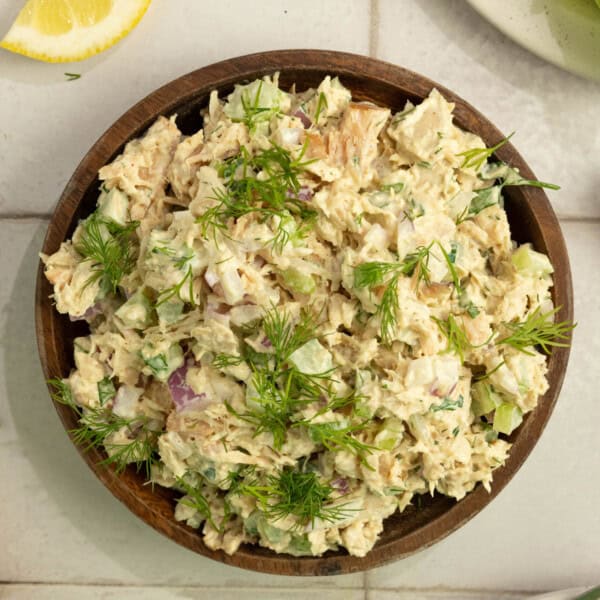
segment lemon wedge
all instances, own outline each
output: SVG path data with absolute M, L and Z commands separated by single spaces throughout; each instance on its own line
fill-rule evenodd
M 112 46 L 125 36 L 136 26 L 147 10 L 151 0 L 28 0 L 5 37 L 0 43 L 0 47 L 39 60 L 50 62 L 69 62 L 83 60 Z

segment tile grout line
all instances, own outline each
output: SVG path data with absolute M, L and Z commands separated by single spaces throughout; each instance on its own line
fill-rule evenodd
M 182 589 L 230 590 L 275 591 L 282 589 L 291 590 L 326 591 L 330 590 L 351 591 L 363 590 L 367 599 L 370 592 L 379 591 L 424 593 L 464 593 L 472 595 L 481 593 L 499 595 L 512 595 L 521 598 L 546 592 L 526 590 L 510 590 L 483 588 L 425 587 L 402 586 L 398 587 L 386 587 L 376 586 L 365 589 L 355 586 L 309 586 L 305 588 L 281 585 L 261 585 L 239 586 L 217 585 L 174 585 L 166 583 L 149 584 L 96 582 L 59 582 L 23 581 L 0 581 L 0 586 L 37 586 L 56 587 L 61 586 L 65 587 L 122 588 L 147 589 L 155 588 Z
M 379 39 L 380 9 L 379 0 L 370 0 L 370 4 L 369 13 L 370 17 L 369 26 L 369 56 L 375 58 L 376 58 L 378 53 Z

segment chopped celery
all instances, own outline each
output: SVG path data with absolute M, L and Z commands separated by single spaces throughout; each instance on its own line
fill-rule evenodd
M 315 338 L 302 346 L 290 355 L 289 360 L 301 373 L 310 374 L 316 374 L 325 373 L 331 370 L 333 366 L 332 356 L 330 352 L 323 347 Z
M 471 408 L 474 416 L 477 417 L 490 413 L 498 407 L 502 403 L 502 399 L 500 395 L 496 393 L 491 385 L 482 381 L 480 381 L 473 384 L 471 389 L 472 397 Z
M 289 537 L 289 534 L 285 531 L 276 527 L 272 526 L 263 516 L 257 520 L 257 529 L 261 536 L 269 542 L 273 544 L 279 544 L 285 541 L 286 537 Z
M 244 521 L 244 528 L 249 535 L 254 536 L 258 536 L 258 521 L 261 517 L 261 512 L 255 509 Z
M 306 534 L 302 535 L 293 535 L 289 544 L 285 551 L 290 554 L 294 556 L 303 556 L 312 555 L 311 543 L 308 538 Z
M 518 272 L 525 275 L 534 276 L 543 276 L 553 273 L 553 268 L 548 257 L 544 254 L 533 250 L 530 244 L 524 244 L 515 251 L 512 256 L 512 262 Z
M 108 190 L 103 190 L 98 199 L 98 212 L 107 218 L 124 227 L 129 222 L 129 201 L 127 195 L 116 188 Z
M 143 329 L 149 326 L 152 320 L 151 315 L 152 311 L 150 302 L 143 292 L 143 290 L 139 290 L 129 298 L 114 314 L 122 321 L 125 326 L 136 329 Z
M 166 381 L 174 370 L 182 366 L 184 361 L 183 352 L 179 344 L 177 343 L 171 345 L 166 353 L 153 354 L 153 348 L 147 345 L 142 349 L 141 356 L 148 368 L 143 370 L 146 374 L 153 375 L 158 381 Z
M 374 439 L 374 444 L 378 449 L 390 451 L 399 444 L 402 439 L 404 429 L 403 422 L 397 418 L 386 418 L 383 423 L 381 429 Z
M 315 282 L 312 276 L 308 274 L 305 274 L 293 267 L 281 271 L 281 275 L 284 283 L 287 288 L 294 292 L 305 294 L 312 294 L 316 288 Z
M 166 324 L 172 323 L 178 320 L 183 313 L 184 303 L 177 299 L 171 299 L 156 306 L 156 311 L 160 322 Z
M 517 406 L 510 403 L 504 402 L 496 409 L 493 424 L 493 429 L 498 432 L 508 435 L 522 423 L 522 412 Z

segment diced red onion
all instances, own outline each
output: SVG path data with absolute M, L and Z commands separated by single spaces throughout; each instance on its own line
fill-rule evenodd
M 265 336 L 261 341 L 261 345 L 266 348 L 271 348 L 273 344 L 269 338 Z
M 435 378 L 431 385 L 429 389 L 429 393 L 434 396 L 439 397 L 441 397 L 440 391 L 437 386 L 438 386 L 438 378 Z
M 311 119 L 307 116 L 305 112 L 300 109 L 299 109 L 292 115 L 300 119 L 305 129 L 311 128 L 312 124 L 312 123 Z
M 205 393 L 197 394 L 186 382 L 186 378 L 189 367 L 193 365 L 193 361 L 189 361 L 181 367 L 175 370 L 170 376 L 168 380 L 168 385 L 177 413 L 193 407 L 202 408 L 206 403 L 207 397 Z
M 297 199 L 303 201 L 310 201 L 314 195 L 312 190 L 307 186 L 301 186 L 298 191 L 299 192 L 295 192 L 289 188 L 286 192 L 286 197 L 290 199 Z
M 312 190 L 307 186 L 301 186 L 297 194 L 297 198 L 302 201 L 310 201 L 314 195 Z
M 349 484 L 348 480 L 344 478 L 339 478 L 331 482 L 332 487 L 342 495 L 346 495 L 350 491 Z
M 83 320 L 90 321 L 97 316 L 102 313 L 102 307 L 100 302 L 98 302 L 88 308 L 82 315 L 76 316 L 69 315 L 69 319 L 73 322 Z

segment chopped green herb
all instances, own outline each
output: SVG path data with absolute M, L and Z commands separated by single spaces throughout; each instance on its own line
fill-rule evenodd
M 473 347 L 470 342 L 464 330 L 459 324 L 455 318 L 451 313 L 446 320 L 439 319 L 435 317 L 431 317 L 436 323 L 441 332 L 447 338 L 447 343 L 446 352 L 453 352 L 459 356 L 461 363 L 463 363 L 465 358 L 465 353 Z
M 382 191 L 387 192 L 392 191 L 395 193 L 401 193 L 404 188 L 404 183 L 402 182 L 399 182 L 395 183 L 382 185 L 381 190 Z
M 371 290 L 382 285 L 386 286 L 377 309 L 377 313 L 381 319 L 381 336 L 383 340 L 390 341 L 397 318 L 397 314 L 399 309 L 397 288 L 400 275 L 413 276 L 416 272 L 416 286 L 421 282 L 430 283 L 429 260 L 433 241 L 428 247 L 419 247 L 413 252 L 406 255 L 402 262 L 387 263 L 383 262 L 366 262 L 354 268 L 354 285 L 358 288 L 367 288 Z M 387 275 L 391 276 L 386 282 Z
M 464 400 L 463 396 L 459 394 L 459 397 L 455 400 L 453 400 L 449 397 L 445 397 L 441 403 L 437 405 L 432 405 L 430 409 L 432 412 L 445 411 L 453 411 L 463 406 Z
M 471 149 L 456 155 L 464 157 L 463 163 L 461 164 L 461 168 L 472 168 L 476 170 L 480 169 L 489 157 L 491 157 L 494 153 L 508 142 L 515 132 L 512 132 L 510 135 L 503 139 L 495 145 L 491 147 L 477 148 Z
M 328 103 L 325 95 L 322 91 L 319 95 L 315 112 L 314 123 L 318 124 L 321 113 L 323 109 L 328 107 Z
M 75 73 L 71 73 L 65 72 L 64 74 L 68 82 L 69 81 L 73 81 L 78 79 L 81 78 L 81 74 Z
M 528 355 L 535 354 L 529 349 L 539 345 L 546 354 L 550 354 L 552 347 L 570 347 L 570 333 L 577 325 L 566 321 L 555 323 L 552 318 L 560 309 L 560 307 L 544 313 L 538 308 L 522 322 L 503 323 L 510 334 L 498 340 L 496 344 L 506 344 Z
M 103 405 L 108 401 L 112 400 L 116 394 L 116 390 L 111 378 L 107 376 L 102 379 L 97 385 L 100 404 Z
M 280 252 L 294 235 L 300 240 L 317 217 L 317 212 L 297 196 L 301 187 L 298 177 L 312 161 L 302 159 L 307 146 L 305 145 L 297 158 L 293 158 L 288 151 L 274 144 L 271 148 L 252 156 L 245 147 L 241 148 L 240 155 L 224 162 L 221 168 L 221 174 L 225 180 L 225 189 L 214 190 L 216 204 L 196 219 L 201 226 L 201 235 L 206 238 L 210 234 L 215 237 L 217 231 L 226 232 L 228 221 L 252 213 L 257 214 L 261 220 L 273 219 L 276 230 L 275 236 L 270 241 L 274 249 Z M 301 227 L 296 227 L 295 218 L 299 219 Z
M 217 526 L 213 520 L 209 502 L 203 494 L 199 486 L 193 486 L 189 484 L 182 477 L 177 477 L 176 482 L 179 487 L 183 489 L 187 497 L 180 502 L 185 505 L 190 507 L 196 510 L 215 530 L 219 531 L 221 528 Z
M 75 250 L 82 256 L 84 261 L 91 261 L 93 274 L 88 280 L 87 285 L 99 281 L 101 290 L 105 293 L 116 293 L 119 284 L 123 276 L 130 273 L 135 265 L 135 256 L 132 244 L 132 234 L 140 223 L 132 222 L 124 226 L 104 217 L 99 212 L 95 212 L 82 222 L 82 232 L 80 240 L 75 246 Z
M 285 468 L 276 475 L 269 475 L 263 484 L 257 481 L 240 484 L 236 492 L 245 495 L 254 497 L 257 501 L 259 508 L 271 521 L 276 522 L 290 516 L 295 517 L 297 524 L 291 529 L 302 529 L 309 525 L 314 526 L 316 519 L 330 523 L 349 517 L 354 510 L 347 507 L 343 504 L 339 505 L 331 504 L 333 500 L 332 496 L 334 489 L 327 484 L 320 481 L 318 475 L 313 471 L 305 472 L 289 468 Z

